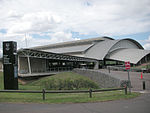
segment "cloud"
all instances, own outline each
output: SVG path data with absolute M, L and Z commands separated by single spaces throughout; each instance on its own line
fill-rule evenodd
M 32 5 L 30 0 L 16 0 L 14 1 L 9 1 L 5 2 L 0 6 L 2 7 L 1 14 L 3 12 L 7 13 L 8 12 L 7 16 L 12 17 L 17 19 L 15 20 L 10 20 L 15 23 L 14 24 L 7 27 L 10 32 L 15 32 L 34 31 L 36 32 L 50 30 L 48 29 L 54 30 L 61 31 L 70 29 L 76 32 L 87 33 L 93 32 L 93 31 L 99 34 L 109 34 L 118 35 L 134 33 L 147 31 L 150 26 L 150 15 L 149 17 L 150 11 L 150 1 L 148 0 L 144 0 L 140 1 L 134 0 L 130 1 L 126 0 L 119 1 L 121 0 L 107 0 L 103 1 L 93 0 L 82 0 L 84 1 L 78 0 L 54 0 L 56 1 L 50 0 L 32 0 Z M 3 13 L 5 16 L 6 14 Z
M 150 35 L 149 37 L 146 41 L 145 39 L 145 43 L 143 47 L 146 49 L 150 50 Z
M 139 1 L 135 0 L 43 0 L 2 0 L 0 3 L 0 29 L 5 29 L 7 32 L 0 37 L 1 41 L 6 40 L 16 40 L 20 47 L 25 47 L 24 36 L 27 32 L 28 36 L 28 45 L 30 46 L 41 45 L 45 44 L 65 41 L 76 40 L 76 38 L 73 38 L 72 31 L 80 34 L 84 34 L 89 35 L 95 33 L 101 36 L 115 36 L 133 34 L 144 32 L 149 32 L 150 26 L 150 0 L 143 0 Z M 33 34 L 39 35 L 38 40 Z M 148 44 L 144 46 L 148 49 Z M 44 39 L 43 36 L 49 37 Z
M 51 42 L 56 42 L 54 43 L 59 42 L 63 42 L 75 40 L 81 40 L 78 38 L 72 38 L 72 34 L 71 33 L 67 33 L 60 31 L 62 32 L 56 32 L 52 34 L 49 34 L 50 37 L 52 37 L 51 40 Z
M 20 16 L 17 20 L 19 21 L 17 21 L 8 29 L 8 33 L 30 33 L 43 32 L 55 29 L 56 26 L 57 28 L 57 24 L 61 23 L 61 19 L 57 16 L 52 14 L 53 13 L 47 12 L 35 12 L 37 13 L 32 13 L 24 14 L 21 18 Z
M 13 10 L 11 10 L 9 11 L 7 16 L 10 18 L 18 18 L 22 16 L 21 14 L 17 13 L 17 11 Z
M 78 38 L 72 38 L 72 34 L 71 33 L 67 33 L 62 31 L 61 32 L 57 32 L 50 34 L 51 33 L 47 34 L 41 34 L 46 37 L 46 36 L 50 38 L 42 38 L 38 39 L 33 36 L 35 35 L 27 34 L 8 34 L 10 35 L 6 34 L 0 33 L 0 57 L 2 57 L 2 42 L 5 41 L 16 41 L 17 43 L 17 45 L 18 49 L 23 48 L 33 47 L 38 46 L 50 44 L 55 43 L 68 41 L 77 40 L 81 40 Z
M 93 2 L 94 5 L 85 9 L 78 14 L 82 14 L 76 17 L 76 26 L 75 24 L 73 28 L 76 31 L 85 32 L 89 32 L 94 31 L 99 34 L 103 34 L 107 35 L 111 34 L 115 36 L 115 35 L 119 35 L 134 34 L 140 32 L 144 32 L 150 30 L 147 28 L 150 28 L 150 10 L 149 6 L 150 2 L 146 1 L 142 1 L 138 2 L 134 0 L 131 2 L 130 2 L 127 0 L 122 2 L 116 1 L 118 0 L 113 0 L 109 2 L 106 0 L 106 2 L 96 1 Z M 72 20 L 73 23 L 75 20 Z

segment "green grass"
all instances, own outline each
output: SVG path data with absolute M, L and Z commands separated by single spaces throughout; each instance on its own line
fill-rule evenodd
M 107 101 L 123 99 L 127 99 L 135 97 L 139 95 L 139 93 L 133 93 L 129 95 L 125 95 L 123 91 L 110 91 L 112 92 L 93 93 L 92 98 L 89 98 L 89 94 L 87 93 L 71 94 L 46 94 L 46 100 L 43 101 L 42 98 L 42 94 L 31 94 L 15 93 L 0 93 L 0 102 L 19 102 L 36 103 L 75 103 L 92 102 L 96 102 Z
M 125 95 L 124 91 L 108 91 L 110 92 L 93 93 L 92 94 L 92 98 L 89 98 L 89 93 L 80 93 L 74 94 L 76 93 L 70 94 L 66 94 L 68 93 L 62 94 L 46 94 L 46 100 L 43 101 L 42 98 L 42 94 L 24 93 L 0 93 L 0 102 L 10 102 L 33 103 L 78 103 L 91 102 L 95 102 L 108 101 L 122 99 L 127 99 L 136 97 L 140 95 L 139 93 L 133 93 L 129 95 Z M 28 90 L 41 90 L 40 84 L 39 82 L 44 80 L 45 79 L 47 80 L 47 78 L 45 78 L 34 82 L 29 83 L 25 85 L 21 85 L 19 82 L 19 86 L 21 89 Z M 0 90 L 4 89 L 3 88 L 3 74 L 4 73 L 0 72 Z
M 3 89 L 4 89 L 4 85 L 3 78 L 3 72 L 0 71 L 0 90 Z

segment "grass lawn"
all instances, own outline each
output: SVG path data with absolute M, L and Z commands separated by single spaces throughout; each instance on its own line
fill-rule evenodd
M 3 74 L 0 70 L 0 90 L 4 89 L 3 76 Z
M 0 93 L 0 102 L 15 102 L 32 103 L 76 103 L 91 102 L 95 102 L 106 101 L 122 99 L 127 99 L 136 97 L 140 95 L 139 93 L 133 93 L 129 95 L 125 95 L 124 91 L 108 91 L 110 92 L 93 93 L 92 98 L 89 98 L 89 94 L 87 93 L 80 93 L 74 94 L 76 93 L 70 94 L 66 94 L 68 93 L 62 94 L 46 94 L 46 100 L 43 101 L 42 98 L 42 94 L 28 93 Z M 22 90 L 23 88 L 24 90 L 29 89 L 39 90 L 41 88 L 38 86 L 34 86 L 33 83 L 28 83 L 30 84 L 23 85 L 19 84 L 19 88 L 20 86 Z M 4 89 L 3 88 L 3 74 L 4 73 L 0 72 L 0 90 Z
M 139 93 L 133 93 L 129 95 L 125 95 L 123 91 L 110 91 L 112 92 L 107 93 L 109 92 L 97 93 L 93 93 L 93 97 L 91 98 L 89 98 L 89 94 L 88 93 L 72 94 L 46 94 L 46 100 L 43 101 L 42 98 L 42 94 L 32 94 L 16 93 L 0 93 L 0 102 L 18 102 L 41 103 L 76 103 L 91 102 L 95 102 L 106 101 L 122 99 L 127 99 L 135 97 L 139 95 Z

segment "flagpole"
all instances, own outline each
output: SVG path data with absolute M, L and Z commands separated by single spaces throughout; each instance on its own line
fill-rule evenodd
M 26 49 L 28 45 L 27 44 L 27 39 L 26 34 L 25 32 L 25 37 Z

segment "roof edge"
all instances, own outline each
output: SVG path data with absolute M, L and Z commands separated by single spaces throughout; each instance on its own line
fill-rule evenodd
M 104 41 L 106 39 L 113 40 L 115 39 L 105 36 L 101 37 L 91 38 L 79 40 L 70 41 L 57 43 L 51 44 L 40 46 L 32 47 L 28 49 L 39 49 L 37 50 L 45 49 L 53 47 L 54 48 L 64 46 L 74 45 L 81 44 L 86 44 L 91 43 L 97 41 Z
M 135 40 L 130 38 L 126 38 L 121 40 L 129 40 L 134 43 L 140 48 L 138 49 L 143 49 L 144 50 L 143 46 L 138 42 Z

